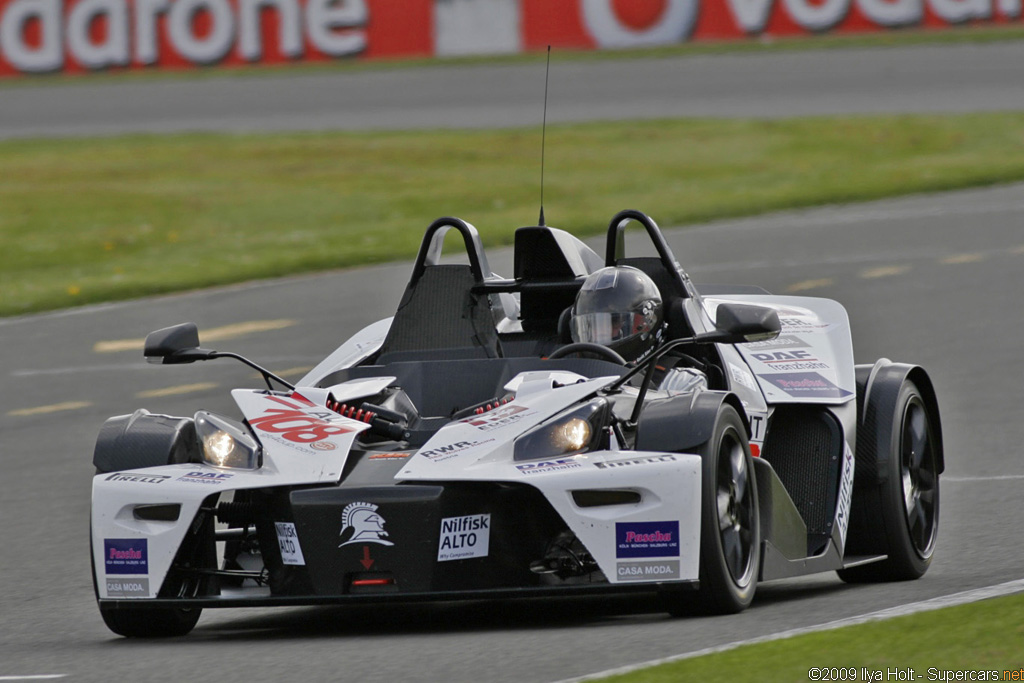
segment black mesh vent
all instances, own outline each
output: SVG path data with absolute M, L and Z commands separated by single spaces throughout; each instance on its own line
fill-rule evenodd
M 475 282 L 469 266 L 455 265 L 425 267 L 421 277 L 410 285 L 403 298 L 381 350 L 381 355 L 413 351 L 449 351 L 452 358 L 469 357 L 501 357 L 501 351 L 486 295 L 471 292 Z
M 773 467 L 796 505 L 808 529 L 809 534 L 830 534 L 835 504 L 836 475 L 838 471 L 841 440 L 838 426 L 828 414 L 818 410 L 779 408 L 773 416 L 762 455 Z

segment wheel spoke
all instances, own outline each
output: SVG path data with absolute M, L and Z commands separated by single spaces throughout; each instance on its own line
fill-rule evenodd
M 922 461 L 929 447 L 928 438 L 927 422 L 924 410 L 918 404 L 911 404 L 907 410 L 904 427 L 904 452 L 903 457 L 904 461 L 915 472 L 920 468 Z
M 914 502 L 916 490 L 911 475 L 908 471 L 904 470 L 902 484 L 905 508 L 909 517 Z
M 934 507 L 935 493 L 934 489 L 921 490 L 919 497 L 919 501 L 931 511 Z
M 723 553 L 725 562 L 734 578 L 742 575 L 744 568 L 744 551 L 739 532 L 732 530 L 722 534 Z
M 748 480 L 748 472 L 746 462 L 745 454 L 742 448 L 735 444 L 731 453 L 731 458 L 733 479 L 735 483 L 736 499 L 741 501 L 745 500 L 746 496 Z
M 717 501 L 719 529 L 724 530 L 732 525 L 732 521 L 730 511 L 730 506 L 732 499 L 730 492 L 726 490 L 719 489 L 717 496 Z
M 923 550 L 926 546 L 928 542 L 930 534 L 930 527 L 928 520 L 921 505 L 916 505 L 914 513 L 909 519 L 909 525 L 911 532 L 911 536 L 915 545 L 919 550 Z

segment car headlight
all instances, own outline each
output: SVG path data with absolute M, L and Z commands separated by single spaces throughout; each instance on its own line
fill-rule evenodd
M 249 434 L 244 426 L 226 418 L 204 411 L 200 411 L 195 414 L 195 427 L 201 450 L 202 462 L 213 467 L 236 469 L 256 469 L 261 466 L 261 449 L 254 437 Z
M 595 442 L 600 439 L 601 432 L 606 423 L 610 408 L 608 402 L 601 397 L 564 413 L 528 432 L 517 440 L 514 447 L 514 461 L 542 459 L 590 450 Z

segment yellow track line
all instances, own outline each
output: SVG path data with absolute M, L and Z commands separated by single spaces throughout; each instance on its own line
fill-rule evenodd
M 950 265 L 971 263 L 980 262 L 985 258 L 985 254 L 975 253 L 963 253 L 950 256 L 943 259 L 939 262 L 945 265 Z
M 300 366 L 276 371 L 275 374 L 283 377 L 291 375 L 303 375 L 312 370 L 314 366 Z
M 218 387 L 218 383 L 205 382 L 203 383 L 198 383 L 168 387 L 159 389 L 143 391 L 136 393 L 136 397 L 141 398 L 152 398 L 179 395 L 209 390 Z
M 93 404 L 87 401 L 71 401 L 55 404 L 14 410 L 7 413 L 8 415 L 15 416 L 27 416 L 47 414 L 58 412 L 74 410 L 85 408 Z
M 902 274 L 910 270 L 910 266 L 906 265 L 893 265 L 889 266 L 882 266 L 868 269 L 861 272 L 859 277 L 866 279 L 873 279 L 894 276 Z
M 221 341 L 259 332 L 263 332 L 291 327 L 296 324 L 296 320 L 284 319 L 275 320 L 251 321 L 214 328 L 201 331 L 200 337 L 202 343 L 207 343 Z M 126 351 L 138 351 L 143 349 L 145 339 L 124 339 L 120 340 L 102 341 L 96 343 L 93 350 L 97 353 L 108 353 Z
M 821 278 L 823 279 L 806 280 L 792 284 L 786 288 L 786 292 L 797 292 L 810 290 L 830 286 L 835 282 L 830 278 Z

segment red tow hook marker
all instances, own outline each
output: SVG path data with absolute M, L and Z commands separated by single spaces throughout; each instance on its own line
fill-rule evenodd
M 368 571 L 375 561 L 370 556 L 370 550 L 369 546 L 363 546 L 363 558 L 359 561 L 364 567 Z

